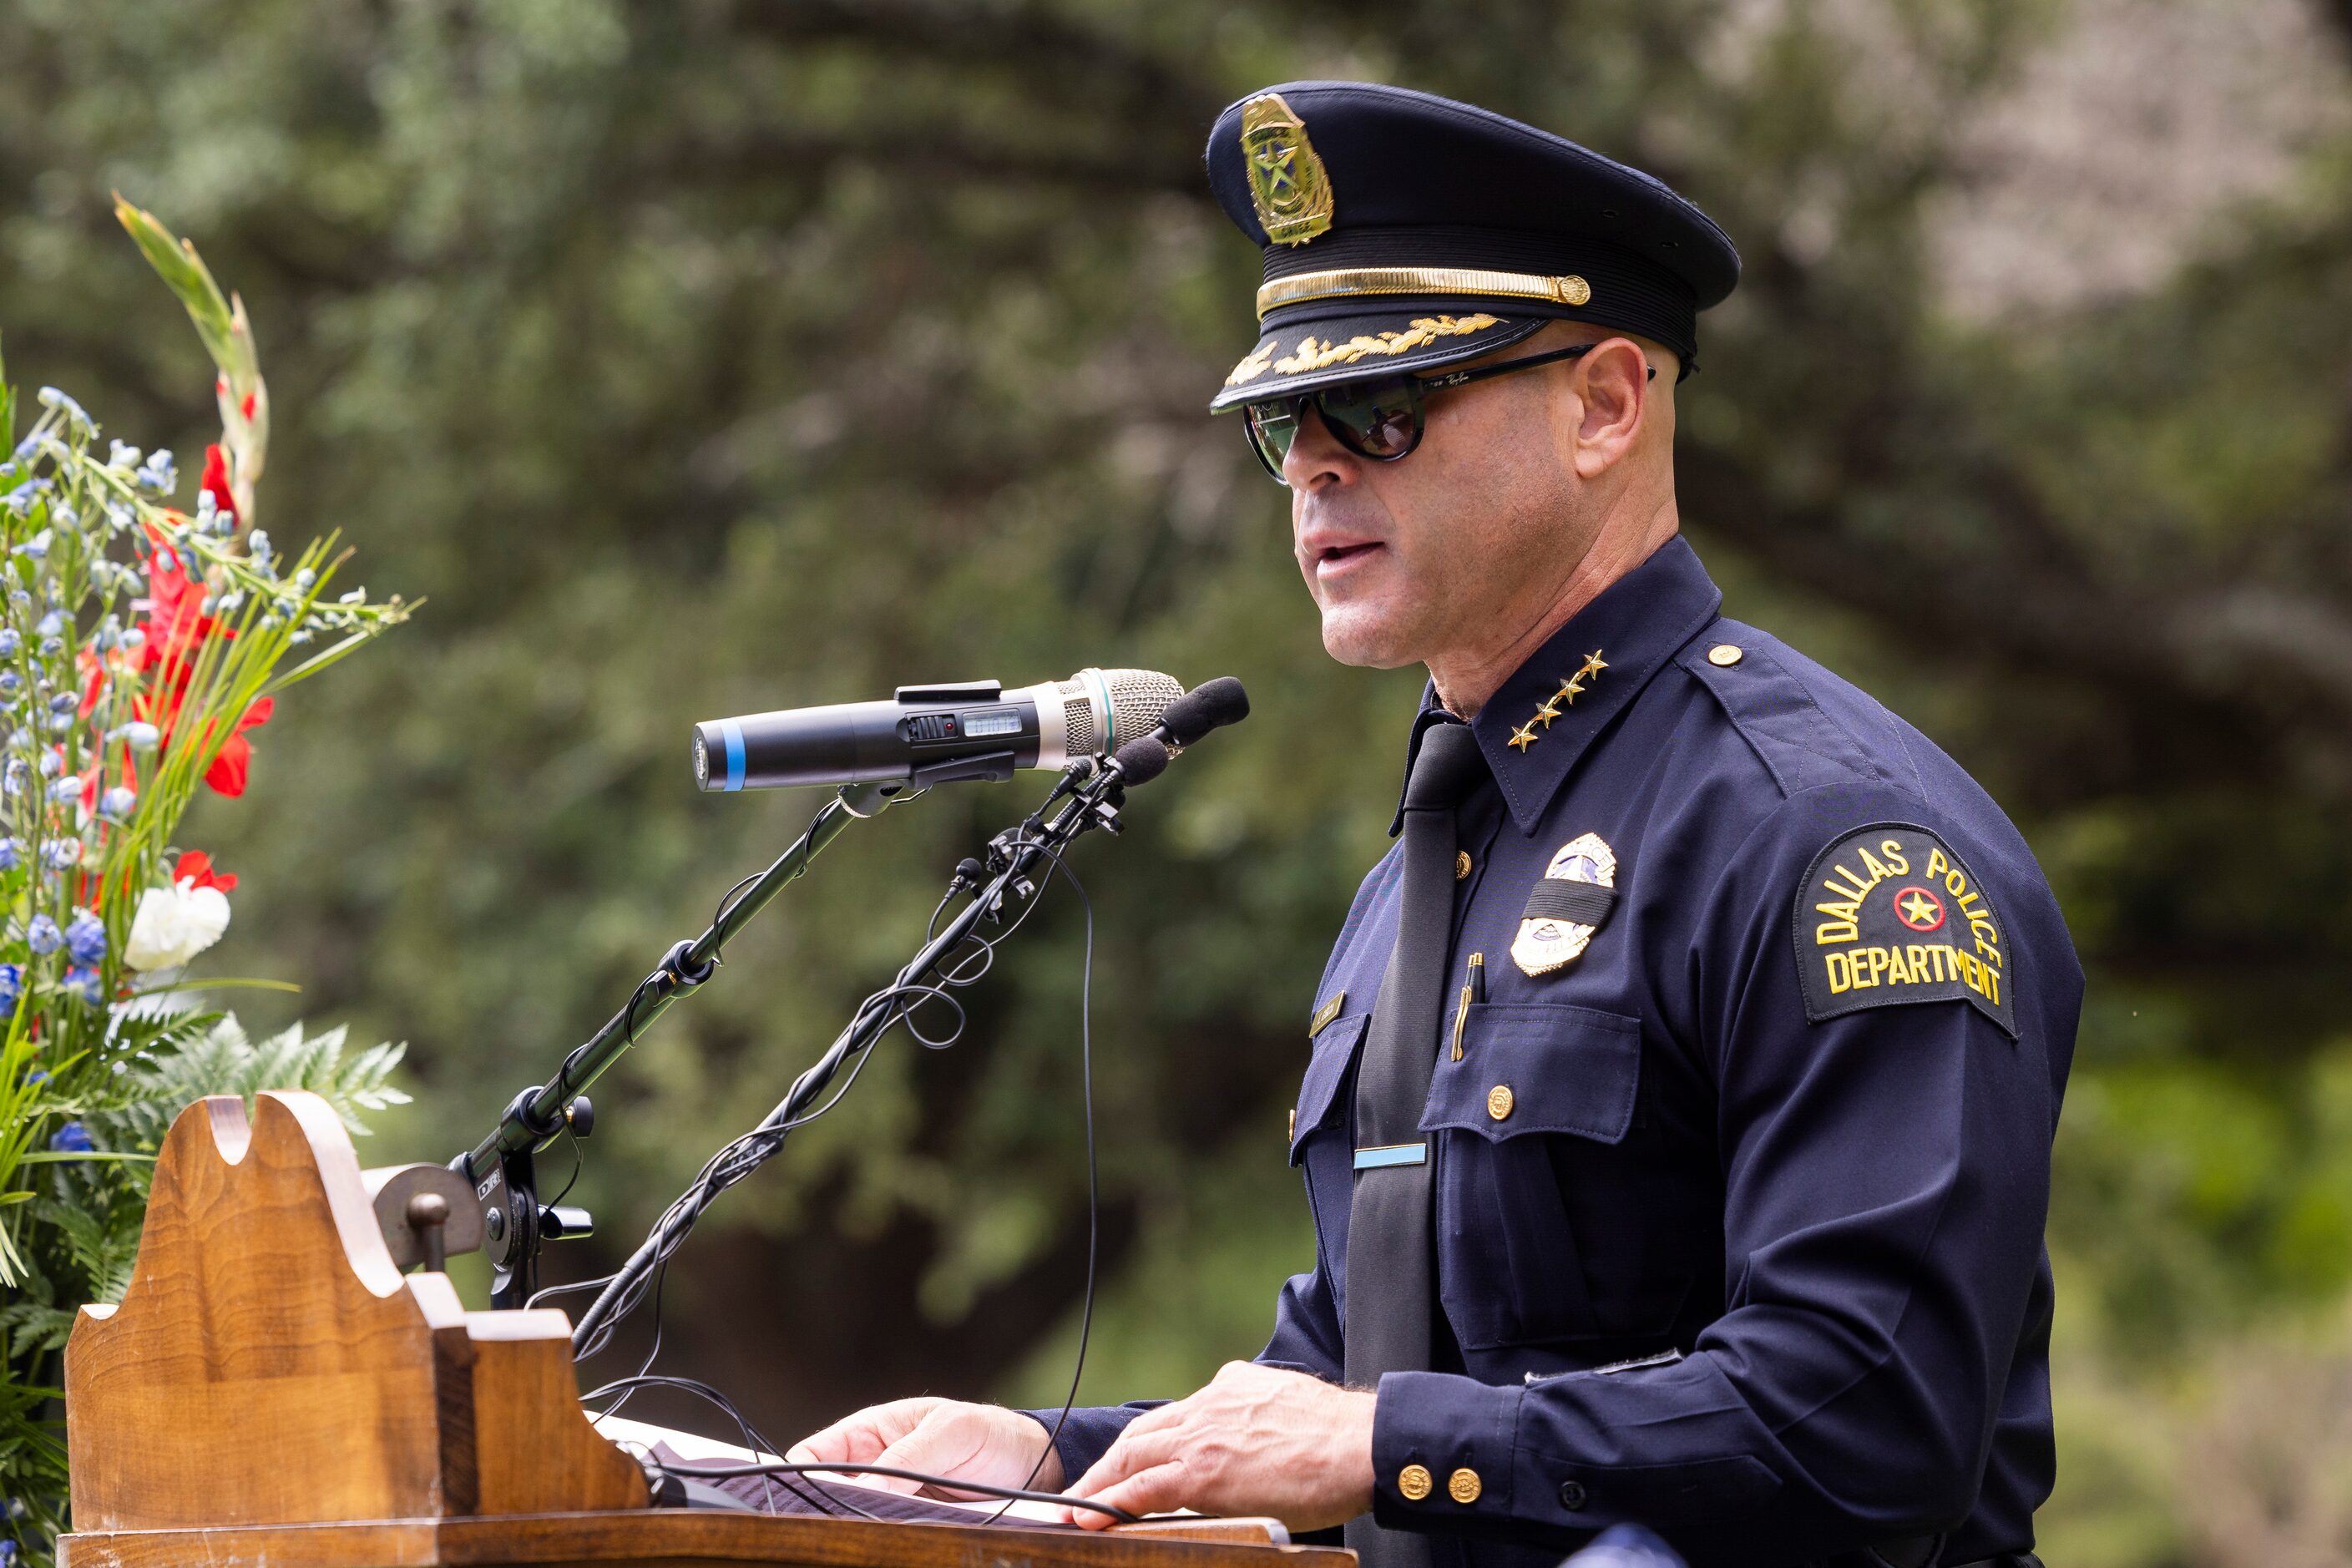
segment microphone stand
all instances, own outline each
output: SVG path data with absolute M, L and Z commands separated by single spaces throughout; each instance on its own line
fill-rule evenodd
M 698 938 L 676 942 L 614 1017 L 568 1055 L 551 1079 L 520 1093 L 507 1109 L 496 1131 L 449 1164 L 472 1184 L 484 1211 L 485 1247 L 494 1268 L 491 1305 L 499 1309 L 521 1307 L 537 1288 L 538 1255 L 542 1241 L 590 1235 L 590 1219 L 583 1209 L 541 1207 L 536 1195 L 535 1156 L 568 1126 L 577 1137 L 585 1137 L 593 1124 L 593 1109 L 581 1092 L 605 1071 L 664 1011 L 712 977 L 725 944 L 808 867 L 809 861 L 851 822 L 877 816 L 904 786 L 888 782 L 845 786 L 820 810 L 805 832 L 738 896 L 730 900 Z
M 844 1062 L 870 1047 L 915 1005 L 932 973 L 960 946 L 982 919 L 1000 920 L 1008 890 L 1025 900 L 1036 892 L 1030 875 L 1042 860 L 1057 857 L 1084 832 L 1098 826 L 1117 834 L 1126 774 L 1117 759 L 1102 764 L 1087 758 L 1071 763 L 1051 795 L 1019 826 L 991 841 L 987 882 L 976 885 L 971 900 L 899 971 L 892 985 L 870 996 L 822 1057 L 795 1080 L 782 1100 L 752 1130 L 715 1154 L 691 1189 L 676 1201 L 580 1317 L 572 1333 L 575 1359 L 586 1359 L 608 1341 L 614 1322 L 641 1301 L 656 1271 L 682 1243 L 697 1219 L 727 1188 L 745 1178 L 775 1153 Z M 971 886 L 978 879 L 960 870 L 956 885 Z M 1065 795 L 1069 799 L 1049 821 L 1045 815 Z

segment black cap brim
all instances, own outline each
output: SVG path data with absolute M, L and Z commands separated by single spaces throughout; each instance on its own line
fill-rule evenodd
M 1209 407 L 1215 414 L 1248 402 L 1315 391 L 1330 385 L 1402 373 L 1416 373 L 1475 358 L 1525 340 L 1549 323 L 1547 316 L 1502 315 L 1460 303 L 1384 302 L 1381 309 L 1340 315 L 1282 312 L 1286 319 L 1264 331 L 1258 343 L 1234 369 Z

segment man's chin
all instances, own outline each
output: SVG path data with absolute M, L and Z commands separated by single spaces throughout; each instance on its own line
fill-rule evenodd
M 1322 620 L 1322 641 L 1328 656 L 1340 664 L 1357 668 L 1394 668 L 1418 662 L 1419 657 L 1406 637 L 1386 617 L 1366 613 L 1360 606 L 1343 606 L 1325 610 Z

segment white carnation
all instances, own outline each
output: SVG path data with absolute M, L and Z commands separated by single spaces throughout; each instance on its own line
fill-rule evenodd
M 217 942 L 230 923 L 230 908 L 226 897 L 216 888 L 195 888 L 190 879 L 173 886 L 148 889 L 142 896 L 124 952 L 124 961 L 131 968 L 143 972 L 174 968 L 184 964 Z

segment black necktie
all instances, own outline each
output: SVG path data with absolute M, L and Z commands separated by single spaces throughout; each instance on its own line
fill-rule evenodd
M 1399 929 L 1362 1049 L 1355 1091 L 1355 1171 L 1350 1209 L 1344 1310 L 1344 1375 L 1348 1387 L 1375 1388 L 1384 1372 L 1428 1369 L 1431 1355 L 1433 1289 L 1432 1175 L 1426 1136 L 1420 1129 L 1438 1051 L 1454 909 L 1457 805 L 1487 772 L 1475 738 L 1467 725 L 1445 721 L 1424 732 L 1404 797 Z M 1431 1561 L 1425 1540 L 1419 1534 L 1379 1529 L 1366 1516 L 1346 1525 L 1345 1544 L 1360 1552 L 1365 1568 L 1422 1568 Z

